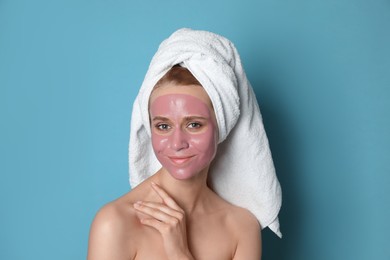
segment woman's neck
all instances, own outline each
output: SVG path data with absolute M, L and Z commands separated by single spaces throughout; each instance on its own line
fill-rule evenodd
M 160 185 L 175 201 L 186 213 L 187 215 L 191 215 L 194 211 L 201 210 L 204 208 L 205 199 L 210 191 L 207 185 L 207 178 L 208 168 L 205 169 L 197 175 L 190 179 L 184 180 L 179 180 L 172 177 L 166 169 L 162 168 L 153 176 L 152 181 Z

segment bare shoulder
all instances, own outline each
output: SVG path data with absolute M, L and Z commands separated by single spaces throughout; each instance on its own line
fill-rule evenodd
M 222 221 L 230 231 L 234 234 L 238 236 L 243 233 L 244 230 L 255 230 L 256 232 L 260 232 L 261 228 L 259 223 L 256 217 L 248 210 L 244 208 L 236 206 L 230 203 L 223 199 L 215 193 L 213 193 L 213 203 L 214 209 L 221 209 L 217 211 L 223 216 L 224 221 Z
M 118 199 L 107 204 L 102 207 L 97 213 L 93 221 L 91 228 L 92 231 L 96 231 L 103 232 L 107 235 L 110 233 L 117 231 L 124 231 L 126 227 L 128 227 L 135 223 L 135 214 L 133 209 L 131 203 L 127 203 L 120 199 Z
M 261 228 L 259 223 L 256 217 L 249 211 L 245 209 L 238 207 L 233 206 L 233 207 L 230 211 L 231 213 L 228 218 L 227 221 L 233 235 L 236 239 L 237 243 L 235 252 L 233 260 L 244 259 L 254 259 L 258 260 L 261 256 Z
M 103 206 L 97 213 L 91 225 L 88 250 L 88 260 L 111 259 L 133 259 L 136 251 L 135 239 L 137 231 L 137 219 L 131 203 L 127 198 L 130 195 L 126 195 Z
M 238 230 L 239 231 L 250 229 L 253 229 L 260 230 L 260 225 L 256 217 L 248 210 L 240 207 L 234 206 L 232 206 L 230 210 L 229 218 L 228 219 L 229 223 L 233 228 Z

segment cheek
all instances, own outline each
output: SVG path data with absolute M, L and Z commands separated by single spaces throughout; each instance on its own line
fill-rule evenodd
M 207 156 L 214 156 L 214 155 L 216 151 L 217 143 L 216 136 L 214 128 L 210 129 L 204 133 L 197 135 L 192 138 L 192 145 L 199 151 L 203 153 Z
M 168 141 L 168 137 L 166 136 L 156 134 L 152 132 L 152 143 L 153 149 L 156 154 L 161 151 L 165 149 L 167 147 Z

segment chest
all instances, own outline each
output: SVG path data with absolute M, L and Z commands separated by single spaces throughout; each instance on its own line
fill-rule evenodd
M 235 240 L 227 228 L 220 223 L 215 223 L 211 222 L 205 223 L 201 221 L 199 222 L 195 222 L 187 225 L 187 237 L 190 250 L 195 259 L 210 260 L 225 260 L 232 259 L 235 248 Z M 165 252 L 162 237 L 157 231 L 149 227 L 144 227 L 144 232 L 139 236 L 139 240 L 137 242 L 137 255 L 135 259 L 157 259 L 162 260 L 169 259 Z

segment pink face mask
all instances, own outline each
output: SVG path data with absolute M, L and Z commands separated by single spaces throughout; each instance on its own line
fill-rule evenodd
M 196 175 L 208 166 L 216 154 L 217 144 L 217 128 L 214 116 L 214 112 L 200 99 L 194 96 L 186 94 L 166 94 L 156 98 L 151 104 L 150 108 L 151 124 L 152 142 L 153 148 L 157 158 L 165 169 L 176 179 L 188 179 Z

